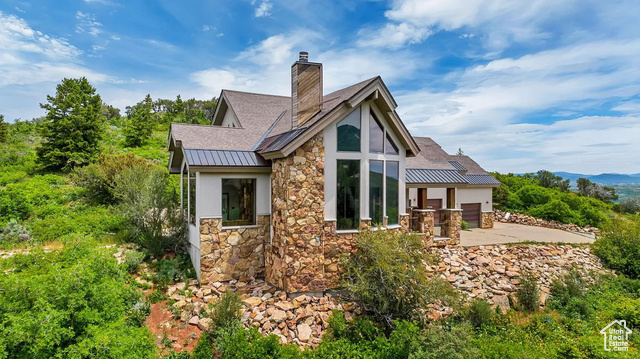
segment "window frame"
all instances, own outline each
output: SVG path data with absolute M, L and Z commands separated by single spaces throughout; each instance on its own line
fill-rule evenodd
M 257 226 L 257 196 L 258 178 L 254 177 L 222 177 L 220 180 L 220 186 L 221 194 L 220 198 L 221 210 L 221 229 L 246 228 L 251 228 Z M 245 180 L 249 180 L 253 181 L 252 202 L 252 224 L 230 225 L 225 225 L 224 212 L 224 202 L 225 198 L 224 185 L 226 180 L 235 180 L 240 181 Z
M 339 160 L 360 160 L 360 196 L 357 210 L 361 221 L 370 220 L 372 225 L 381 224 L 383 229 L 400 227 L 400 218 L 404 210 L 400 207 L 403 202 L 401 198 L 404 186 L 401 184 L 403 176 L 401 172 L 404 167 L 401 164 L 404 148 L 398 145 L 399 141 L 389 127 L 388 121 L 374 104 L 365 102 L 359 106 L 360 112 L 360 119 L 361 137 L 360 142 L 361 148 L 360 152 L 350 151 L 337 151 L 338 133 L 338 126 L 345 118 L 335 122 L 336 149 L 334 162 L 337 170 Z M 381 161 L 383 169 L 382 180 L 382 220 L 378 223 L 373 223 L 373 214 L 371 210 L 373 197 L 371 193 L 371 161 Z M 396 162 L 398 167 L 397 194 L 395 201 L 397 205 L 397 217 L 389 221 L 387 207 L 387 162 Z M 371 134 L 370 127 L 370 118 L 382 129 L 383 152 L 370 152 Z M 336 229 L 338 233 L 359 233 L 360 227 L 354 224 L 352 229 L 338 229 L 338 186 L 336 173 L 335 194 L 335 212 Z M 387 153 L 387 140 L 397 147 L 397 153 Z

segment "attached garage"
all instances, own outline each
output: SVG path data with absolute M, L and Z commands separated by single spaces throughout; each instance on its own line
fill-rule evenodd
M 462 214 L 462 219 L 467 222 L 470 228 L 479 228 L 481 221 L 481 203 L 467 203 L 465 204 L 461 204 Z

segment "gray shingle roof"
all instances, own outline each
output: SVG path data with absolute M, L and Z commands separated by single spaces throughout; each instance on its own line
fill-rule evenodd
M 256 167 L 264 167 L 270 165 L 261 156 L 252 151 L 241 151 L 219 150 L 195 149 L 185 149 L 185 154 L 187 162 L 190 166 L 233 166 Z
M 410 157 L 406 158 L 406 168 L 437 169 L 442 169 L 453 170 L 457 169 L 450 163 L 449 164 L 450 157 L 437 143 L 430 138 L 426 137 L 413 137 L 420 149 L 420 152 L 414 157 Z
M 468 184 L 467 180 L 456 170 L 428 169 L 412 169 L 408 168 L 406 171 L 406 183 L 415 184 Z
M 174 123 L 171 126 L 171 134 L 174 140 L 181 142 L 183 148 L 198 149 L 239 150 L 250 150 L 255 142 L 260 138 L 259 134 L 256 135 L 242 128 L 223 127 L 217 126 L 188 124 Z

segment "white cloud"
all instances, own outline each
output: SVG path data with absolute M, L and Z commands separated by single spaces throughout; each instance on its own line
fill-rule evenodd
M 272 6 L 273 6 L 270 0 L 262 0 L 259 4 L 255 9 L 254 15 L 256 18 L 261 17 L 266 17 L 271 15 Z M 253 5 L 257 2 L 254 0 L 252 3 Z
M 370 46 L 381 47 L 388 47 L 394 49 L 399 48 L 407 44 L 414 44 L 424 41 L 428 36 L 432 34 L 432 31 L 427 28 L 421 27 L 417 27 L 413 25 L 405 23 L 395 24 L 388 23 L 382 28 L 372 31 L 369 29 L 358 31 L 362 38 L 358 40 L 358 45 L 364 47 Z
M 283 95 L 290 95 L 290 65 L 298 59 L 297 51 L 304 50 L 310 52 L 310 61 L 323 62 L 324 76 L 323 82 L 325 94 L 375 76 L 380 75 L 388 84 L 411 76 L 418 63 L 415 57 L 402 53 L 391 54 L 377 49 L 338 49 L 321 52 L 317 46 L 322 40 L 322 35 L 302 28 L 291 33 L 274 35 L 250 47 L 239 54 L 231 66 L 211 68 L 193 73 L 189 78 L 204 88 L 208 96 L 217 96 L 221 89 L 229 89 Z
M 203 25 L 202 30 L 204 32 L 210 31 L 211 29 L 212 28 L 208 25 Z
M 97 21 L 95 15 L 81 12 L 82 11 L 77 11 L 76 18 L 79 22 L 76 26 L 76 33 L 88 33 L 93 36 L 97 36 L 102 33 L 102 29 L 103 24 Z

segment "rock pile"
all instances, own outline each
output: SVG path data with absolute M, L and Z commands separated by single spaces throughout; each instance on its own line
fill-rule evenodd
M 241 319 L 245 327 L 256 327 L 263 335 L 276 334 L 283 343 L 295 343 L 302 346 L 314 346 L 318 344 L 324 331 L 328 326 L 328 319 L 331 311 L 335 309 L 343 311 L 347 320 L 362 313 L 353 303 L 341 302 L 337 297 L 327 293 L 321 297 L 313 297 L 302 295 L 292 299 L 288 298 L 285 292 L 279 290 L 261 280 L 255 280 L 251 282 L 241 282 L 233 280 L 227 283 L 216 282 L 200 289 L 194 280 L 190 284 L 178 283 L 169 287 L 168 292 L 169 299 L 173 302 L 171 309 L 180 320 L 191 325 L 196 325 L 202 330 L 209 330 L 212 322 L 208 316 L 210 312 L 209 304 L 216 302 L 224 291 L 231 290 L 239 293 L 245 306 Z
M 598 228 L 589 226 L 581 227 L 575 224 L 567 224 L 554 221 L 548 221 L 543 219 L 539 219 L 525 214 L 502 211 L 496 209 L 494 212 L 494 218 L 496 222 L 510 223 L 514 223 L 523 225 L 527 225 L 544 227 L 579 233 L 599 235 L 600 232 Z
M 541 294 L 540 303 L 544 304 L 550 292 L 551 281 L 558 275 L 575 265 L 588 277 L 594 272 L 602 272 L 603 268 L 599 259 L 592 255 L 588 246 L 573 247 L 569 245 L 520 245 L 510 246 L 501 245 L 497 246 L 482 246 L 465 248 L 460 246 L 452 246 L 432 249 L 442 260 L 439 264 L 427 267 L 428 271 L 434 274 L 438 274 L 471 298 L 479 297 L 487 299 L 505 310 L 509 308 L 507 295 L 516 292 L 520 283 L 519 276 L 525 271 L 532 273 L 537 279 Z

